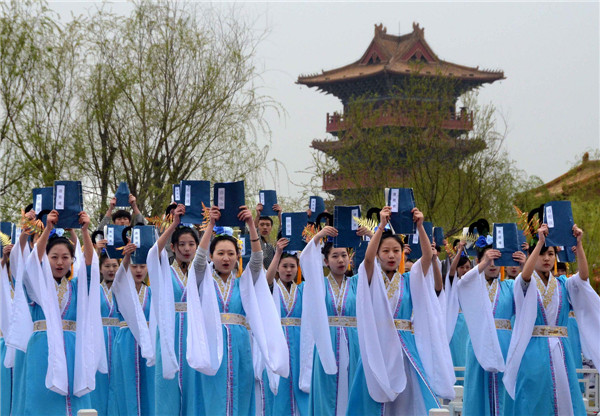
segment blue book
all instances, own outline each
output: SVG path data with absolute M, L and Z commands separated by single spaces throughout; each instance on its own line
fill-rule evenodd
M 571 205 L 571 201 L 551 201 L 544 205 L 544 215 L 543 223 L 547 224 L 549 231 L 545 243 L 546 247 L 553 246 L 564 246 L 566 250 L 571 250 L 571 247 L 576 246 L 577 242 L 576 237 L 573 236 L 573 228 L 574 222 Z
M 147 256 L 149 251 L 155 243 L 158 238 L 155 226 L 137 225 L 131 229 L 131 242 L 136 245 L 137 249 L 132 253 L 131 260 L 133 264 L 147 264 Z
M 34 188 L 32 192 L 33 196 L 33 208 L 37 215 L 38 214 L 43 211 L 51 211 L 53 208 L 53 187 L 43 187 L 41 188 Z
M 336 248 L 341 247 L 350 248 L 354 248 L 358 247 L 363 238 L 355 233 L 358 231 L 358 224 L 354 218 L 361 218 L 361 211 L 360 206 L 334 206 L 334 226 L 338 231 L 338 235 L 333 238 L 333 246 Z
M 323 198 L 318 196 L 311 196 L 309 199 L 309 209 L 311 210 L 311 214 L 308 218 L 308 222 L 315 222 L 318 216 L 325 211 L 325 204 Z
M 175 184 L 173 185 L 172 186 L 173 189 L 172 194 L 172 199 L 176 204 L 180 204 L 182 200 L 181 195 L 181 185 L 179 184 Z
M 519 229 L 517 230 L 517 234 L 519 242 L 519 249 L 526 254 L 528 254 L 528 251 L 522 248 L 523 243 L 527 243 L 527 240 L 523 230 Z
M 203 203 L 206 208 L 210 208 L 210 181 L 188 180 L 182 180 L 180 186 L 180 191 L 181 203 L 185 205 L 186 213 L 181 219 L 181 223 L 188 224 L 202 224 L 204 220 L 203 212 Z
M 422 257 L 423 254 L 421 248 L 419 238 L 419 234 L 415 232 L 414 234 L 408 235 L 409 246 L 412 252 L 408 255 L 408 259 L 417 260 Z M 424 222 L 423 225 L 426 232 L 429 238 L 431 242 L 433 238 L 433 224 L 430 222 Z
M 444 244 L 444 232 L 442 227 L 434 227 L 433 234 L 433 239 L 436 245 L 440 246 L 443 250 Z
M 109 258 L 122 259 L 123 257 L 123 253 L 122 249 L 126 244 L 123 238 L 123 232 L 127 226 L 110 224 L 104 227 L 104 237 L 107 241 L 106 248 L 106 252 Z M 117 250 L 117 248 L 121 248 L 121 250 Z
M 285 249 L 287 251 L 299 251 L 305 249 L 306 243 L 303 238 L 302 233 L 308 222 L 308 216 L 306 212 L 297 212 L 295 213 L 282 213 L 282 237 L 287 238 L 289 242 Z
M 501 223 L 493 225 L 493 248 L 501 252 L 501 257 L 493 261 L 496 266 L 503 266 L 507 267 L 512 266 L 519 266 L 519 263 L 512 259 L 513 254 L 521 250 L 519 240 L 517 225 L 514 223 Z
M 575 262 L 576 260 L 576 256 L 572 249 L 567 249 L 563 246 L 558 246 L 558 250 L 559 250 L 557 254 L 558 260 L 559 262 L 570 263 Z
M 13 239 L 14 230 L 15 226 L 13 223 L 9 222 L 0 222 L 0 232 L 6 236 L 7 237 L 11 239 L 11 244 L 14 244 L 15 242 Z M 4 257 L 3 256 L 3 252 L 4 244 L 2 243 L 2 239 L 0 239 L 0 258 Z M 3 239 L 5 238 L 3 235 Z
M 261 213 L 262 216 L 276 216 L 279 214 L 273 210 L 273 205 L 277 204 L 277 195 L 275 190 L 260 190 L 259 193 L 259 201 L 263 206 L 263 210 Z
M 249 234 L 240 234 L 238 237 L 240 251 L 240 255 L 242 259 L 242 265 L 244 269 L 249 261 L 251 254 L 251 245 L 250 238 Z
M 361 263 L 364 261 L 365 256 L 369 241 L 361 241 L 358 247 L 355 248 L 354 255 L 352 261 L 354 271 L 357 273 Z
M 215 225 L 220 226 L 239 227 L 240 229 L 244 229 L 245 223 L 237 218 L 240 211 L 240 207 L 245 205 L 245 198 L 244 181 L 236 181 L 238 182 L 215 183 L 213 190 L 213 203 L 218 206 L 221 212 L 221 217 Z
M 395 234 L 416 234 L 416 226 L 413 220 L 413 216 L 412 211 L 415 207 L 415 200 L 412 188 L 386 188 L 385 195 L 386 204 L 391 207 L 391 211 L 390 224 Z
M 82 186 L 80 181 L 55 181 L 53 189 L 53 199 L 54 203 L 53 208 L 59 213 L 59 218 L 55 228 L 73 229 L 80 228 L 79 219 L 79 213 L 83 211 L 83 207 Z
M 120 182 L 116 192 L 115 191 L 116 205 L 118 207 L 127 207 L 131 204 L 129 204 L 129 199 L 130 191 L 127 183 L 125 182 Z

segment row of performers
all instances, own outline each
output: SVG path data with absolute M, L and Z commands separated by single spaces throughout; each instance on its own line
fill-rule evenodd
M 241 207 L 239 217 L 248 226 L 252 252 L 246 270 L 237 272 L 239 248 L 236 238 L 212 232 L 221 212 L 214 206 L 202 237 L 179 222 L 186 209 L 182 204 L 173 211 L 173 221 L 148 253 L 147 264 L 131 264 L 135 244 L 125 245 L 121 264 L 103 255 L 98 258 L 88 231 L 89 217 L 81 212 L 83 246 L 54 229 L 59 214 L 52 210 L 42 233 L 32 241 L 24 232 L 17 246 L 5 246 L 0 291 L 3 327 L 10 333 L 2 340 L 1 407 L 2 415 L 76 414 L 79 409 L 94 408 L 102 415 L 176 415 L 180 414 L 235 415 L 373 415 L 378 414 L 423 415 L 454 395 L 455 376 L 449 344 L 456 321 L 447 323 L 448 311 L 460 307 L 469 330 L 466 357 L 464 415 L 586 415 L 566 331 L 569 313 L 575 311 L 583 350 L 596 364 L 600 363 L 600 299 L 588 282 L 589 274 L 579 228 L 574 227 L 579 272 L 571 277 L 553 276 L 556 248 L 545 246 L 546 225 L 538 229 L 538 239 L 516 280 L 500 280 L 494 262 L 501 254 L 487 246 L 480 249 L 477 266 L 467 271 L 459 251 L 452 265 L 453 283 L 443 284 L 440 263 L 423 226 L 423 214 L 416 208 L 412 211 L 423 255 L 406 274 L 399 271 L 403 258 L 403 240 L 386 229 L 391 213 L 390 206 L 380 210 L 380 224 L 369 241 L 364 260 L 355 276 L 346 276 L 350 260 L 347 248 L 335 248 L 325 240 L 338 232 L 328 225 L 317 232 L 300 255 L 285 252 L 286 240 L 278 241 L 273 260 L 265 272 L 260 240 L 249 209 Z M 169 245 L 175 256 L 170 265 L 166 251 Z

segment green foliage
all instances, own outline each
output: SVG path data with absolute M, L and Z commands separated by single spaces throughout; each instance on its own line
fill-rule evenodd
M 1 214 L 14 215 L 15 205 L 24 205 L 31 199 L 30 188 L 51 184 L 57 179 L 81 179 L 86 193 L 86 209 L 92 214 L 101 215 L 120 180 L 126 180 L 146 215 L 157 215 L 171 199 L 171 185 L 183 179 L 206 179 L 214 182 L 245 179 L 249 183 L 256 183 L 259 170 L 263 168 L 268 147 L 257 144 L 257 132 L 269 132 L 263 117 L 265 110 L 279 106 L 259 91 L 260 74 L 254 63 L 256 47 L 263 37 L 233 13 L 220 13 L 210 6 L 146 0 L 135 2 L 129 16 L 112 15 L 106 4 L 86 17 L 74 16 L 66 25 L 60 22 L 42 0 L 16 1 L 1 5 L 0 54 L 0 155 L 5 162 L 2 167 Z

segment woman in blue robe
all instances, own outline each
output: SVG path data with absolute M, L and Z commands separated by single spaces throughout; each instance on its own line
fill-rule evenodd
M 111 286 L 117 270 L 119 266 L 118 260 L 109 258 L 105 252 L 100 255 L 99 261 L 100 263 L 100 274 L 101 278 L 100 295 L 101 316 L 102 318 L 105 347 L 107 356 L 108 374 L 103 374 L 99 372 L 96 375 L 96 389 L 90 393 L 93 408 L 98 411 L 99 415 L 107 414 L 108 397 L 113 355 L 112 347 L 114 340 L 119 328 L 119 323 L 113 301 L 113 295 L 111 291 Z
M 215 375 L 208 375 L 198 372 L 194 389 L 198 404 L 202 410 L 201 414 L 222 415 L 255 415 L 254 373 L 251 340 L 240 288 L 241 279 L 236 277 L 234 272 L 240 256 L 240 251 L 237 239 L 227 234 L 218 235 L 211 241 L 213 230 L 220 215 L 219 207 L 213 206 L 210 210 L 210 218 L 199 245 L 193 265 L 198 285 L 202 285 L 206 275 L 207 266 L 212 269 L 212 276 L 222 323 L 223 355 L 220 367 Z M 243 205 L 237 218 L 245 222 L 249 230 L 252 253 L 247 267 L 250 269 L 255 285 L 263 269 L 262 250 L 250 210 Z M 175 211 L 175 216 L 184 212 L 184 208 L 181 204 Z M 208 264 L 209 256 L 213 265 Z
M 280 378 L 277 392 L 274 396 L 266 383 L 265 393 L 267 405 L 265 405 L 265 414 L 280 415 L 308 415 L 308 394 L 302 391 L 299 387 L 300 357 L 300 320 L 302 313 L 302 298 L 304 283 L 297 284 L 296 280 L 298 276 L 299 262 L 297 255 L 282 252 L 288 243 L 288 239 L 282 238 L 277 243 L 275 253 L 266 275 L 268 284 L 273 287 L 274 297 L 280 301 L 279 307 L 282 325 L 287 342 L 289 351 L 290 376 L 286 378 Z
M 492 249 L 491 245 L 484 244 L 477 252 L 478 266 L 463 276 L 458 284 L 458 295 L 470 332 L 478 336 L 474 339 L 469 339 L 467 346 L 463 407 L 463 414 L 467 416 L 490 415 L 513 415 L 513 401 L 506 391 L 502 382 L 502 372 L 486 371 L 478 361 L 478 356 L 492 353 L 481 347 L 480 354 L 476 354 L 475 349 L 480 348 L 479 344 L 473 345 L 483 336 L 491 338 L 497 338 L 500 350 L 496 349 L 498 370 L 503 369 L 509 346 L 515 310 L 514 301 L 514 280 L 503 280 L 499 278 L 500 268 L 494 264 L 494 260 L 500 257 L 500 251 Z M 481 327 L 482 315 L 489 312 L 490 327 Z M 525 261 L 525 255 L 520 251 L 512 255 L 516 261 Z M 494 332 L 486 334 L 486 329 Z
M 336 415 L 345 414 L 348 406 L 349 390 L 353 383 L 360 354 L 356 326 L 356 276 L 347 277 L 346 273 L 350 262 L 348 249 L 343 247 L 334 248 L 330 241 L 321 246 L 321 240 L 336 236 L 338 232 L 334 227 L 325 226 L 316 234 L 303 251 L 300 257 L 301 266 L 306 279 L 323 279 L 325 296 L 323 300 L 308 296 L 305 285 L 303 300 L 303 311 L 319 308 L 314 302 L 325 302 L 325 316 L 317 316 L 318 319 L 326 320 L 329 329 L 330 341 L 337 372 L 332 374 L 326 370 L 319 352 L 318 343 L 314 350 L 308 407 L 308 415 Z M 323 262 L 330 272 L 323 276 Z
M 358 315 L 359 332 L 361 347 L 361 358 L 351 391 L 347 415 L 390 414 L 415 415 L 427 414 L 431 408 L 440 408 L 438 396 L 451 398 L 453 394 L 454 375 L 441 307 L 436 295 L 442 288 L 441 274 L 434 278 L 432 262 L 433 255 L 430 241 L 423 227 L 423 216 L 416 208 L 413 212 L 413 219 L 416 223 L 422 252 L 426 254 L 414 264 L 409 273 L 401 274 L 397 271 L 401 261 L 403 250 L 403 242 L 398 236 L 384 230 L 391 216 L 391 207 L 384 207 L 380 213 L 381 223 L 369 243 L 364 261 L 359 269 L 358 303 L 360 307 Z M 387 330 L 387 342 L 379 344 L 375 350 L 381 351 L 386 357 L 371 355 L 374 349 L 367 347 L 366 341 L 381 340 L 381 330 Z M 380 374 L 380 380 L 389 379 L 390 383 L 371 383 L 374 364 L 378 359 L 385 374 Z M 422 348 L 428 358 L 436 357 L 435 370 L 430 360 L 427 368 L 421 358 Z M 386 298 L 389 304 L 371 303 L 370 298 Z M 431 307 L 440 316 L 426 316 L 423 311 Z M 416 303 L 412 301 L 415 290 L 422 298 Z M 370 316 L 372 323 L 375 327 L 364 324 Z M 369 375 L 366 371 L 366 360 L 371 369 Z M 413 331 L 422 330 L 418 339 Z M 371 331 L 361 335 L 362 328 Z M 431 375 L 435 375 L 435 384 L 430 379 Z M 435 328 L 429 321 L 436 322 Z M 437 339 L 429 338 L 437 335 Z
M 582 243 L 583 232 L 577 226 L 573 225 L 573 234 L 577 240 L 576 252 L 579 272 L 568 279 L 564 276 L 556 277 L 551 274 L 556 258 L 556 247 L 545 247 L 548 225 L 543 223 L 538 230 L 539 241 L 535 247 L 530 247 L 530 255 L 521 274 L 515 281 L 516 318 L 504 376 L 504 383 L 509 393 L 515 400 L 514 414 L 565 415 L 586 415 L 576 372 L 567 330 L 569 312 L 574 309 L 578 321 L 582 344 L 596 362 L 600 362 L 600 345 L 597 341 L 597 335 L 600 330 L 600 299 L 588 283 L 589 271 Z
M 454 324 L 454 328 L 451 334 L 449 345 L 454 367 L 466 367 L 466 355 L 469 333 L 464 315 L 458 304 L 456 291 L 456 287 L 460 278 L 471 269 L 471 263 L 469 257 L 463 252 L 465 243 L 461 241 L 457 245 L 457 252 L 451 264 L 449 272 L 446 278 L 445 291 L 447 298 L 446 302 L 447 306 L 447 315 L 446 322 L 448 326 Z M 465 377 L 464 371 L 455 371 L 457 377 Z M 464 380 L 457 380 L 456 385 L 464 385 Z
M 25 284 L 27 294 L 34 303 L 31 309 L 32 318 L 34 322 L 34 332 L 29 341 L 25 358 L 25 396 L 24 415 L 76 415 L 80 409 L 87 409 L 91 407 L 90 394 L 85 394 L 78 398 L 73 393 L 76 323 L 78 276 L 72 277 L 71 272 L 75 251 L 73 244 L 66 238 L 55 234 L 50 238 L 50 234 L 58 220 L 58 211 L 52 211 L 48 214 L 46 227 L 33 250 L 27 263 L 27 277 Z M 64 395 L 48 389 L 45 382 L 48 368 L 48 339 L 46 327 L 46 317 L 39 301 L 40 291 L 34 288 L 42 284 L 43 272 L 38 272 L 40 260 L 44 269 L 50 268 L 54 281 L 63 328 L 64 349 L 66 356 L 68 388 Z M 94 250 L 88 230 L 89 218 L 86 213 L 80 213 L 80 219 L 84 244 L 85 264 L 90 266 Z M 86 275 L 80 278 L 86 279 Z
M 142 357 L 140 348 L 131 330 L 119 311 L 117 299 L 114 299 L 116 316 L 120 321 L 120 327 L 113 342 L 113 356 L 111 373 L 109 401 L 107 414 L 129 416 L 127 415 L 150 416 L 155 414 L 155 392 L 154 388 L 155 376 L 155 366 L 147 366 L 147 360 Z M 131 243 L 125 246 L 123 263 L 124 267 L 129 267 L 130 273 L 134 281 L 138 299 L 147 322 L 150 316 L 151 288 L 144 283 L 147 273 L 147 268 L 145 264 L 130 264 L 131 253 L 136 247 Z
M 160 415 L 164 414 L 183 415 L 201 413 L 202 404 L 196 391 L 197 377 L 197 372 L 188 365 L 186 359 L 187 341 L 187 321 L 186 288 L 188 276 L 188 271 L 199 243 L 198 235 L 194 229 L 180 224 L 180 211 L 176 211 L 174 222 L 167 228 L 157 241 L 159 256 L 169 241 L 175 257 L 170 268 L 171 275 L 170 279 L 174 296 L 175 317 L 174 350 L 177 358 L 178 370 L 174 377 L 169 379 L 163 376 L 163 361 L 160 337 L 164 336 L 157 331 L 156 350 L 155 390 L 156 404 L 156 414 Z M 151 281 L 154 276 L 150 276 Z

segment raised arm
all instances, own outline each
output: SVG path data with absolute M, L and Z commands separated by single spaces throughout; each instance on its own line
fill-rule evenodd
M 477 265 L 479 273 L 483 273 L 486 268 L 492 263 L 492 261 L 501 257 L 501 252 L 498 250 L 492 249 L 488 249 L 484 254 L 482 260 Z
M 266 273 L 267 282 L 270 287 L 273 283 L 277 272 L 277 270 L 281 257 L 284 248 L 288 245 L 289 241 L 287 238 L 282 238 L 277 241 L 276 246 L 275 252 L 272 260 Z
M 185 214 L 185 206 L 182 204 L 178 204 L 178 205 L 173 212 L 173 221 L 171 225 L 167 228 L 159 238 L 157 242 L 158 246 L 159 254 L 164 249 L 169 242 L 173 233 L 180 223 L 181 216 Z
M 365 255 L 364 261 L 365 269 L 367 276 L 369 284 L 370 284 L 374 271 L 375 260 L 377 255 L 377 251 L 380 243 L 383 232 L 389 221 L 391 213 L 391 207 L 385 206 L 380 213 L 380 222 L 379 226 L 373 235 L 369 242 Z
M 87 213 L 83 211 L 79 213 L 79 222 L 82 226 L 81 230 L 82 234 L 83 244 L 83 251 L 86 265 L 90 265 L 92 264 L 94 249 L 93 243 L 90 235 L 89 230 L 90 219 Z
M 421 264 L 424 277 L 428 273 L 432 258 L 424 253 L 428 253 L 431 249 L 431 243 L 423 225 L 424 219 L 423 213 L 417 209 L 419 208 L 413 208 L 412 212 L 413 214 L 413 220 L 417 226 L 417 231 L 419 235 L 419 242 L 421 247 L 421 251 L 423 254 L 421 258 Z
M 458 244 L 457 245 L 457 251 L 455 256 L 454 257 L 450 266 L 449 275 L 453 277 L 456 275 L 457 271 L 458 264 L 466 243 L 464 240 L 460 240 Z
M 338 235 L 338 230 L 331 226 L 325 226 L 318 232 L 315 235 L 312 240 L 317 247 L 321 242 L 323 238 L 325 238 L 329 236 L 334 237 Z
M 125 270 L 128 270 L 131 260 L 131 256 L 136 249 L 138 249 L 136 245 L 130 242 L 123 249 L 123 259 L 121 263 Z
M 254 219 L 254 225 L 256 229 L 258 226 L 260 217 L 263 209 L 263 205 L 260 203 L 255 207 L 256 215 Z
M 530 281 L 535 268 L 536 263 L 540 253 L 542 247 L 545 243 L 545 238 L 548 233 L 548 228 L 547 224 L 542 224 L 538 229 L 538 242 L 535 247 L 533 251 L 528 258 L 523 268 L 521 276 L 526 283 Z
M 573 227 L 573 234 L 577 239 L 577 245 L 575 250 L 577 258 L 578 272 L 580 279 L 586 281 L 589 277 L 589 271 L 587 259 L 585 253 L 582 242 L 583 231 L 575 224 Z
M 432 255 L 432 259 L 434 275 L 434 288 L 437 295 L 441 292 L 443 288 L 443 282 L 441 270 L 441 264 L 439 263 L 437 249 L 433 243 L 431 246 Z
M 239 206 L 240 211 L 238 214 L 238 219 L 245 222 L 249 232 L 251 244 L 251 251 L 256 252 L 263 251 L 260 242 L 257 230 L 253 222 L 252 214 L 247 206 Z
M 38 258 L 41 261 L 45 253 L 50 233 L 58 221 L 59 214 L 56 210 L 52 210 L 47 217 L 46 226 L 40 237 L 37 242 Z

